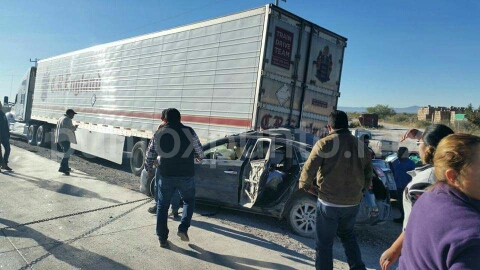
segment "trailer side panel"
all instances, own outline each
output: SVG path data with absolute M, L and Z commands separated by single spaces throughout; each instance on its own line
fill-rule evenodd
M 251 129 L 255 90 L 257 83 L 266 7 L 256 9 L 199 23 L 112 43 L 106 44 L 40 61 L 38 69 L 33 107 L 33 118 L 54 124 L 67 108 L 72 108 L 79 113 L 75 118 L 80 124 L 81 129 L 118 135 L 150 138 L 160 122 L 161 110 L 172 107 L 177 108 L 182 112 L 182 121 L 194 128 L 203 141 Z

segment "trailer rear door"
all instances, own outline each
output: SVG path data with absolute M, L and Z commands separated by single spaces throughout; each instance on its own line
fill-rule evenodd
M 256 124 L 256 128 L 264 129 L 283 126 L 293 126 L 314 133 L 327 123 L 329 113 L 336 107 L 339 95 L 340 76 L 342 68 L 343 54 L 346 43 L 346 39 L 277 7 L 272 6 L 268 21 L 266 47 L 264 56 Z

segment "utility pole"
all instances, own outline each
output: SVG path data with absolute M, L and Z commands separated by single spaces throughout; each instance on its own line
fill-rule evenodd
M 30 62 L 35 63 L 35 67 L 37 67 L 38 63 L 38 60 L 41 60 L 36 58 L 34 60 L 30 59 Z
M 12 92 L 13 80 L 14 76 L 12 73 L 11 80 L 11 85 L 10 90 L 9 97 L 11 100 L 12 95 L 11 97 Z M 8 106 L 8 104 L 4 104 L 7 106 Z

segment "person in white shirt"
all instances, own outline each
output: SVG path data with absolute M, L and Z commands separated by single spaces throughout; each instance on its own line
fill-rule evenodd
M 55 142 L 59 144 L 64 154 L 58 171 L 63 173 L 66 175 L 70 175 L 71 168 L 69 167 L 68 162 L 70 157 L 73 153 L 73 149 L 71 147 L 71 143 L 75 144 L 77 143 L 75 133 L 77 126 L 74 126 L 72 120 L 76 113 L 73 109 L 68 109 L 63 117 L 60 118 L 57 123 L 57 127 L 56 131 Z

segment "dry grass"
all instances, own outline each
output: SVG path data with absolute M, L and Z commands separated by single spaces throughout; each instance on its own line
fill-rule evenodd
M 403 113 L 401 114 L 397 114 L 393 116 L 387 117 L 384 119 L 379 119 L 379 122 L 398 125 L 406 127 L 415 128 L 422 130 L 431 125 L 433 123 L 426 121 L 419 121 L 416 114 L 411 114 Z M 466 121 L 462 122 L 458 122 L 452 125 L 450 122 L 441 123 L 448 126 L 453 129 L 457 133 L 466 133 L 475 135 L 480 136 L 480 128 Z M 353 128 L 361 127 L 361 126 L 358 120 L 359 113 L 347 113 L 351 122 L 350 127 Z M 379 125 L 379 129 L 383 127 Z

